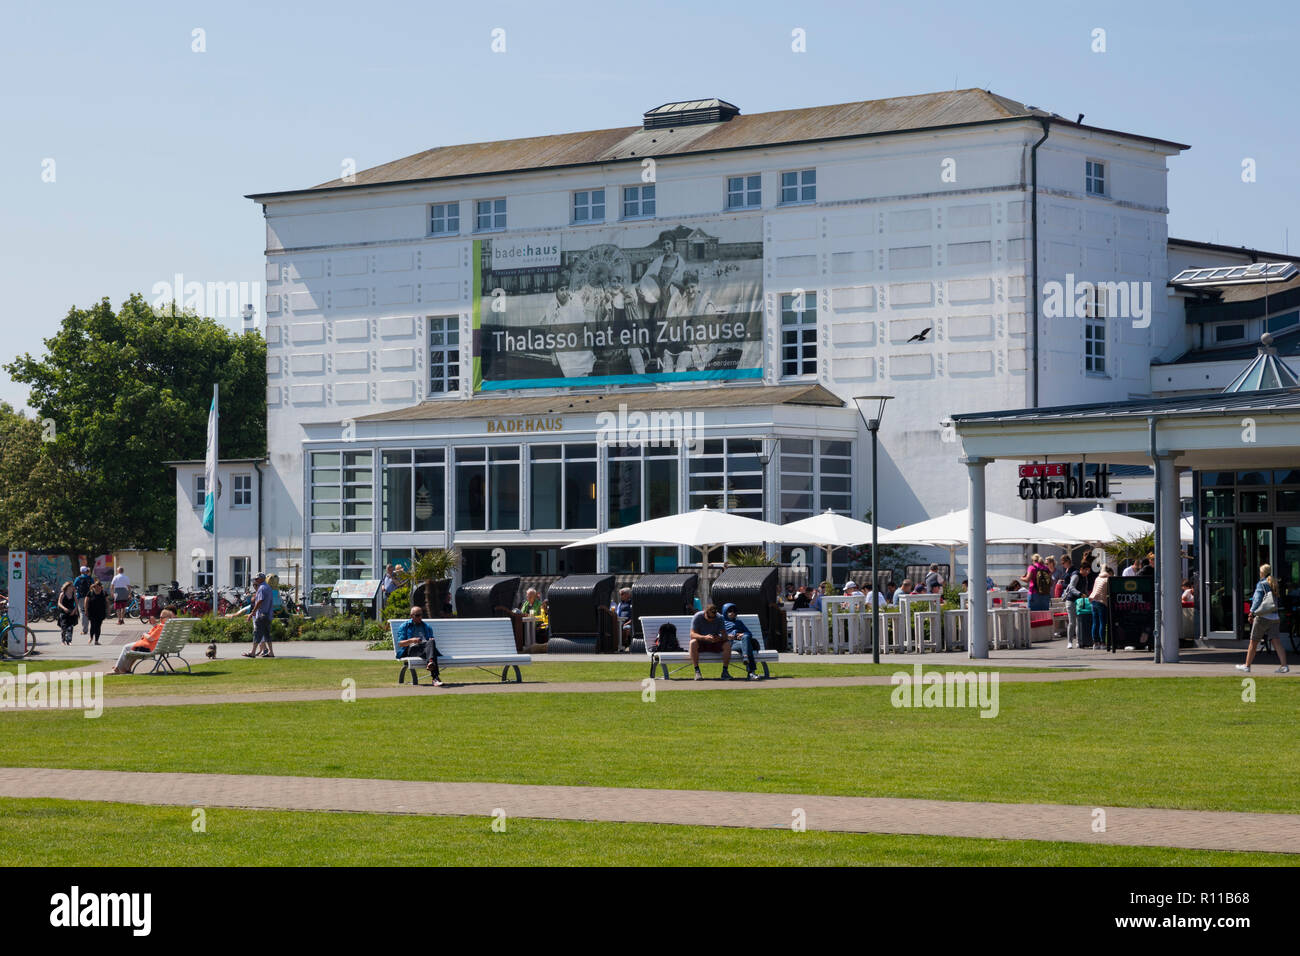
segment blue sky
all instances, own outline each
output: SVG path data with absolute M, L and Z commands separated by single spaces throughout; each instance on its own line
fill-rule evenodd
M 800 2 L 693 3 L 422 3 L 379 0 L 271 5 L 232 0 L 221 3 L 63 3 L 11 5 L 0 40 L 0 271 L 8 295 L 3 306 L 4 356 L 40 350 L 69 307 L 144 292 L 182 272 L 187 280 L 262 282 L 264 231 L 259 209 L 244 194 L 311 185 L 337 177 L 345 157 L 364 169 L 432 146 L 636 124 L 644 109 L 672 100 L 720 95 L 748 113 L 978 86 L 1098 126 L 1190 143 L 1193 149 L 1170 161 L 1170 235 L 1281 250 L 1291 225 L 1290 251 L 1300 251 L 1300 136 L 1292 94 L 1298 8 L 1286 3 L 925 3 L 902 5 Z M 0 373 L 0 399 L 23 405 L 27 391 Z M 1240 181 L 1244 157 L 1257 160 L 1257 182 Z M 806 30 L 807 53 L 791 52 L 793 29 Z M 494 28 L 505 29 L 506 53 L 490 51 Z M 1106 30 L 1106 53 L 1091 51 L 1095 28 Z M 204 30 L 205 52 L 192 51 L 194 29 Z M 54 182 L 42 181 L 46 159 L 54 159 Z

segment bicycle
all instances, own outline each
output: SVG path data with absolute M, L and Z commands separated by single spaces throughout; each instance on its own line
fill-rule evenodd
M 35 633 L 25 625 L 14 624 L 9 617 L 7 601 L 0 608 L 0 655 L 22 657 L 32 654 L 36 645 Z M 10 649 L 11 643 L 17 644 L 21 649 L 15 656 Z

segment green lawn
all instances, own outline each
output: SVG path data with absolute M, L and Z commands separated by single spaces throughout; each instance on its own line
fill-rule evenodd
M 395 687 L 401 664 L 395 660 L 385 662 L 278 658 L 274 660 L 223 659 L 192 665 L 193 674 L 146 674 L 143 663 L 138 674 L 106 677 L 105 691 L 108 696 L 253 692 L 318 689 L 329 690 L 339 689 L 344 678 L 354 679 L 357 687 Z M 521 667 L 521 677 L 529 683 L 640 681 L 650 674 L 647 659 L 603 662 L 547 662 Z M 772 665 L 772 680 L 792 677 L 886 675 L 911 668 L 911 664 L 847 664 L 800 662 Z M 473 668 L 444 669 L 442 678 L 448 683 L 499 682 L 500 670 L 491 673 Z M 721 665 L 704 665 L 706 677 L 717 678 Z M 942 666 L 933 670 L 979 670 L 964 666 Z M 676 675 L 673 679 L 690 679 L 690 666 Z M 995 667 L 986 669 L 1026 672 L 1032 669 Z M 732 674 L 743 676 L 743 667 L 733 667 Z M 421 671 L 421 684 L 428 682 L 427 674 Z
M 1295 866 L 1300 858 L 1292 855 L 1084 845 L 1067 843 L 654 825 L 506 819 L 504 832 L 492 832 L 490 818 L 424 817 L 416 825 L 410 817 L 370 814 L 206 809 L 205 832 L 193 832 L 193 809 L 49 800 L 0 799 L 0 829 L 5 835 L 0 866 L 407 866 L 430 865 L 511 866 L 700 866 L 723 865 L 764 866 Z
M 1088 679 L 1063 682 L 1001 684 L 1000 716 L 983 720 L 974 709 L 894 709 L 888 687 L 752 689 L 662 693 L 646 704 L 639 693 L 446 695 L 433 688 L 416 698 L 107 709 L 101 718 L 87 721 L 80 712 L 0 712 L 0 765 L 162 771 L 217 772 L 804 793 L 1300 813 L 1300 790 L 1291 785 L 1300 770 L 1300 750 L 1287 742 L 1300 702 L 1300 682 L 1260 676 L 1257 703 L 1242 703 L 1240 681 L 1232 678 Z
M 7 659 L 0 661 L 0 673 L 17 673 L 19 664 L 24 665 L 26 673 L 32 673 L 55 670 L 71 670 L 94 663 L 92 660 L 46 660 L 24 659 L 20 660 Z

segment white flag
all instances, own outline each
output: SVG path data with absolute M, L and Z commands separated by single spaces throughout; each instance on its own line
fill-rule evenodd
M 214 394 L 210 411 L 208 426 L 205 471 L 205 490 L 206 494 L 203 518 L 203 528 L 210 533 L 214 530 L 217 487 L 218 477 L 218 418 L 217 399 Z

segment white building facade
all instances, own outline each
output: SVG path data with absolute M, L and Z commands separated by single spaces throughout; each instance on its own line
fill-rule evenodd
M 217 503 L 217 529 L 220 536 L 219 547 L 214 555 L 213 535 L 202 527 L 206 492 L 205 461 L 170 462 L 176 473 L 177 513 L 177 531 L 174 578 L 182 588 L 211 588 L 218 561 L 220 565 L 219 588 L 249 588 L 255 574 L 263 569 L 265 540 L 262 528 L 262 505 L 266 488 L 267 462 L 263 459 L 221 460 L 218 470 L 221 491 Z M 298 560 L 286 559 L 283 568 L 290 573 L 283 583 L 293 584 L 292 569 Z
M 1125 399 L 1151 394 L 1153 361 L 1171 361 L 1188 348 L 1183 310 L 1168 292 L 1167 161 L 1182 144 L 1085 126 L 980 90 L 743 116 L 721 100 L 669 105 L 646 114 L 641 126 L 429 151 L 311 189 L 253 195 L 267 220 L 268 462 L 263 523 L 268 569 L 284 572 L 301 559 L 313 584 L 369 575 L 415 548 L 455 545 L 467 551 L 466 571 L 659 570 L 690 559 L 678 549 L 560 554 L 560 545 L 621 523 L 708 503 L 783 522 L 829 508 L 862 517 L 870 503 L 870 440 L 851 400 L 857 394 L 892 394 L 880 432 L 880 525 L 890 528 L 965 506 L 966 488 L 949 413 Z M 752 281 L 758 325 L 733 367 L 660 377 L 608 374 L 600 358 L 556 357 L 564 378 L 491 377 L 503 360 L 492 353 L 488 241 L 521 254 L 558 247 L 561 279 L 512 278 L 503 294 L 506 312 L 526 290 L 545 298 L 559 281 L 639 280 L 661 266 L 647 260 L 664 235 L 674 240 L 707 297 L 731 282 Z M 633 455 L 603 432 L 622 395 L 628 408 L 684 414 L 704 446 Z M 1030 519 L 1051 517 L 1062 505 L 1021 501 L 1013 465 L 989 468 L 989 509 Z M 1045 293 L 1036 315 L 1034 281 Z

